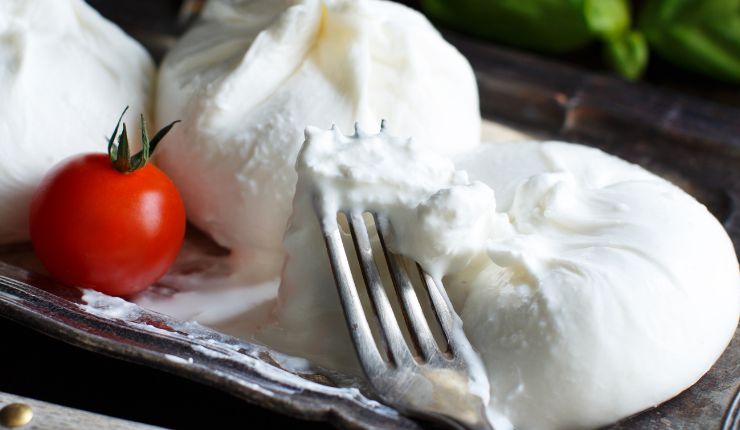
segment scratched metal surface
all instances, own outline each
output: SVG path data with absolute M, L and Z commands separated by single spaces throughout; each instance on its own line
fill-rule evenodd
M 475 69 L 480 89 L 482 114 L 486 117 L 546 138 L 557 138 L 592 145 L 639 164 L 675 182 L 706 205 L 723 223 L 740 251 L 740 111 L 608 77 L 596 75 L 523 54 L 483 44 L 452 34 L 445 35 L 469 58 Z M 205 328 L 142 310 L 136 320 L 121 320 L 92 315 L 80 306 L 80 290 L 59 285 L 43 277 L 11 265 L 0 264 L 0 314 L 57 338 L 94 351 L 169 371 L 222 389 L 255 404 L 303 418 L 325 420 L 343 428 L 419 428 L 418 424 L 371 400 L 363 394 L 332 386 L 330 375 L 294 375 L 280 368 L 269 350 Z M 737 410 L 731 408 L 740 380 L 740 331 L 718 362 L 699 382 L 670 401 L 614 425 L 611 429 L 685 429 L 738 428 Z M 152 9 L 148 18 L 120 21 L 158 57 L 165 51 L 183 25 L 153 17 L 157 12 Z M 11 260 L 28 249 L 22 246 L 0 249 L 0 260 Z M 191 356 L 193 363 L 173 362 L 172 356 Z M 116 12 L 93 0 L 110 16 Z

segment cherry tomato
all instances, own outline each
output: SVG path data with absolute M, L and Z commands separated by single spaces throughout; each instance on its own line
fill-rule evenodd
M 33 197 L 30 210 L 30 235 L 36 255 L 51 275 L 64 283 L 94 289 L 112 295 L 130 295 L 146 288 L 162 276 L 175 259 L 183 241 L 186 223 L 185 210 L 181 197 L 171 180 L 158 168 L 145 161 L 126 174 L 115 169 L 112 156 L 101 153 L 75 156 L 60 163 L 46 175 Z

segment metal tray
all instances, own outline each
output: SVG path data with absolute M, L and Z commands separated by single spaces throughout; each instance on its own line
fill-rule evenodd
M 556 138 L 592 145 L 639 164 L 675 182 L 704 203 L 721 220 L 732 237 L 736 250 L 740 250 L 740 111 L 608 77 L 587 73 L 550 61 L 476 42 L 455 34 L 445 34 L 470 60 L 475 68 L 481 95 L 481 109 L 485 117 L 546 138 Z M 58 284 L 38 274 L 0 262 L 0 315 L 82 348 L 154 367 L 214 386 L 250 402 L 293 416 L 330 422 L 341 428 L 419 428 L 419 424 L 376 402 L 356 388 L 335 387 L 336 375 L 321 373 L 294 374 L 281 368 L 281 356 L 266 348 L 225 335 L 194 323 L 179 321 L 144 310 L 137 311 L 134 317 L 112 318 L 83 303 L 81 290 Z M 740 330 L 721 358 L 698 383 L 670 401 L 609 427 L 615 429 L 717 428 L 740 429 L 736 396 L 740 379 Z M 164 50 L 158 43 L 171 43 L 171 36 L 153 37 L 147 33 L 136 33 L 155 53 Z M 28 251 L 26 246 L 0 248 L 0 260 L 12 261 L 14 256 Z

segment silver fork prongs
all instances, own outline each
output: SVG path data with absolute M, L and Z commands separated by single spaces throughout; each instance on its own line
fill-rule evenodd
M 470 370 L 460 343 L 468 341 L 453 334 L 453 321 L 456 317 L 443 290 L 438 287 L 433 279 L 414 263 L 446 342 L 441 349 L 437 344 L 402 257 L 389 251 L 388 243 L 393 236 L 393 229 L 387 217 L 376 212 L 344 210 L 338 212 L 346 217 L 357 260 L 377 324 L 380 340 L 376 343 L 353 276 L 350 258 L 345 251 L 344 239 L 335 212 L 327 213 L 318 202 L 316 208 L 340 300 L 358 358 L 371 386 L 379 397 L 405 413 L 440 420 L 459 428 L 491 429 L 484 415 L 485 409 L 480 398 L 470 393 L 468 389 Z M 369 213 L 377 231 L 381 250 L 395 291 L 411 341 L 411 346 L 405 339 L 383 283 L 383 278 L 377 265 L 367 223 L 364 217 L 364 213 Z

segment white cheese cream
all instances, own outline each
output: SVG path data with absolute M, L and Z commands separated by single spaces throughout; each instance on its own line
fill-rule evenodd
M 234 271 L 218 257 L 186 252 L 181 256 L 182 274 L 170 274 L 165 282 L 180 286 L 185 291 L 163 297 L 154 288 L 137 297 L 137 304 L 184 319 L 195 320 L 236 336 L 260 342 L 287 353 L 308 358 L 315 364 L 358 375 L 360 371 L 346 330 L 315 215 L 306 198 L 318 185 L 325 191 L 330 207 L 369 207 L 391 214 L 399 240 L 392 246 L 422 263 L 428 272 L 441 279 L 463 323 L 465 333 L 480 354 L 490 383 L 490 411 L 499 429 L 512 425 L 522 429 L 587 428 L 606 424 L 665 401 L 694 383 L 721 354 L 737 325 L 740 295 L 737 259 L 725 231 L 704 207 L 672 184 L 636 166 L 592 148 L 559 142 L 489 143 L 451 160 L 429 153 L 424 146 L 385 134 L 344 137 L 337 131 L 310 130 L 297 167 L 299 180 L 291 225 L 285 240 L 289 256 L 282 278 L 255 278 L 251 270 Z M 208 270 L 192 274 L 194 265 Z M 274 298 L 280 283 L 279 302 Z
M 131 118 L 138 118 L 139 112 L 148 115 L 154 72 L 153 62 L 143 47 L 81 0 L 1 0 L 0 6 L 0 143 L 0 244 L 28 239 L 28 213 L 31 197 L 44 174 L 57 162 L 71 155 L 86 152 L 105 152 L 106 141 L 125 106 L 130 105 Z
M 497 428 L 543 429 L 586 428 L 602 426 L 669 399 L 698 380 L 721 354 L 735 331 L 740 310 L 740 281 L 737 259 L 727 234 L 706 208 L 677 187 L 643 169 L 595 149 L 559 142 L 527 142 L 486 145 L 453 161 L 426 150 L 426 143 L 396 138 L 387 133 L 344 136 L 338 131 L 309 128 L 296 165 L 298 180 L 291 221 L 285 240 L 288 257 L 280 286 L 275 325 L 266 327 L 257 337 L 283 351 L 308 358 L 320 365 L 353 373 L 358 367 L 348 334 L 311 199 L 319 189 L 330 212 L 339 208 L 366 208 L 388 214 L 396 234 L 391 247 L 417 261 L 435 278 L 441 279 L 462 320 L 465 333 L 482 358 L 490 384 L 489 408 L 493 416 L 505 416 Z
M 192 319 L 352 375 L 360 372 L 345 325 L 310 195 L 320 186 L 330 208 L 363 207 L 388 213 L 397 233 L 393 248 L 417 261 L 444 285 L 483 364 L 490 384 L 488 406 L 498 428 L 547 429 L 592 427 L 607 424 L 668 399 L 695 382 L 721 354 L 737 326 L 740 300 L 737 258 L 724 230 L 702 205 L 676 187 L 638 167 L 594 149 L 559 142 L 528 142 L 481 145 L 477 93 L 471 66 L 420 14 L 395 3 L 373 0 L 211 0 L 200 19 L 167 56 L 159 74 L 157 118 L 161 124 L 182 118 L 170 141 L 159 149 L 158 161 L 182 192 L 192 222 L 233 253 L 228 260 L 212 256 L 200 261 L 185 259 L 181 273 L 166 278 L 185 290 L 163 299 L 153 289 L 136 298 L 138 303 L 180 318 Z M 310 127 L 301 150 L 305 124 L 349 130 L 355 122 L 374 128 L 385 117 L 392 128 L 380 134 L 344 135 Z M 191 274 L 206 261 L 204 273 Z M 415 136 L 412 142 L 392 136 Z
M 296 180 L 294 165 L 306 124 L 352 126 L 355 121 L 371 126 L 379 123 L 381 118 L 389 119 L 400 134 L 417 136 L 431 151 L 448 154 L 459 153 L 480 145 L 480 121 L 476 84 L 470 64 L 419 13 L 397 3 L 373 0 L 213 0 L 207 3 L 200 22 L 179 40 L 163 62 L 159 77 L 157 115 L 161 125 L 178 118 L 184 121 L 158 150 L 158 164 L 174 181 L 183 195 L 190 221 L 232 252 L 235 265 L 277 276 L 282 265 L 282 240 L 290 212 Z

